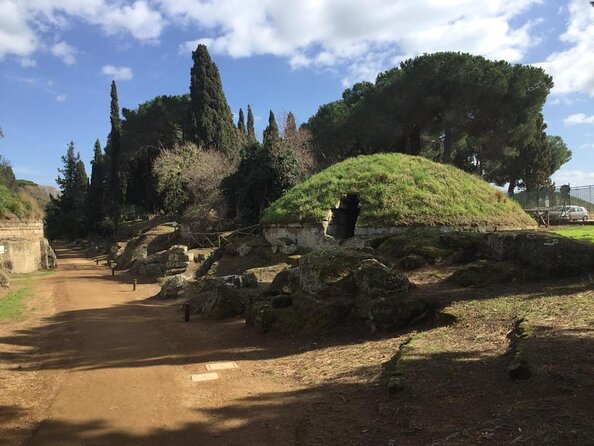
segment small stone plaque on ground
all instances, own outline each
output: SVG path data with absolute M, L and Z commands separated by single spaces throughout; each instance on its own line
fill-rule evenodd
M 206 381 L 217 380 L 218 378 L 218 373 L 202 373 L 204 374 L 191 375 L 191 380 L 194 382 L 201 382 Z
M 234 362 L 218 362 L 220 363 L 216 363 L 206 364 L 206 366 L 207 370 L 211 371 L 216 370 L 223 370 L 234 369 L 238 368 L 238 365 Z

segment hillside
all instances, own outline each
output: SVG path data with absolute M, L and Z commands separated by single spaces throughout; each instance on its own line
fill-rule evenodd
M 0 217 L 5 219 L 16 218 L 23 220 L 30 219 L 39 219 L 43 217 L 43 212 L 37 201 L 26 192 L 22 190 L 16 192 L 8 188 L 4 185 L 0 183 Z
M 389 226 L 459 226 L 529 227 L 534 226 L 534 221 L 514 202 L 479 178 L 448 165 L 433 162 L 425 158 L 393 153 L 362 156 L 345 160 L 315 175 L 292 189 L 269 207 L 263 218 L 263 223 L 318 222 L 328 217 L 329 210 L 335 207 L 341 198 L 348 194 L 356 194 L 360 202 L 361 213 L 357 222 L 358 227 Z

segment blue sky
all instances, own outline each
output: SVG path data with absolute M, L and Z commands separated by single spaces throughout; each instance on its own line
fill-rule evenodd
M 156 95 L 188 92 L 192 50 L 199 43 L 206 43 L 220 71 L 228 101 L 234 113 L 251 103 L 256 116 L 257 131 L 262 131 L 270 108 L 279 116 L 291 110 L 300 122 L 306 121 L 320 105 L 340 97 L 343 89 L 358 80 L 373 80 L 377 74 L 404 59 L 426 52 L 449 50 L 465 51 L 495 59 L 541 66 L 554 77 L 555 87 L 544 109 L 549 133 L 562 136 L 573 152 L 573 159 L 554 176 L 557 184 L 594 185 L 594 9 L 587 0 L 491 0 L 485 3 L 472 0 L 163 0 L 0 0 L 0 125 L 6 136 L 0 140 L 0 153 L 10 160 L 18 177 L 53 185 L 67 143 L 72 140 L 85 162 L 90 160 L 95 139 L 104 143 L 109 130 L 109 83 L 116 78 L 121 107 L 133 108 Z

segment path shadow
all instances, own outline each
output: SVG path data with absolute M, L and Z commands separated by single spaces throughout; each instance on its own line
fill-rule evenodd
M 594 358 L 589 340 L 578 331 L 551 331 L 545 327 L 535 327 L 540 335 L 528 341 L 526 346 L 534 372 L 531 380 L 511 381 L 507 375 L 508 355 L 485 356 L 478 362 L 471 352 L 436 353 L 417 355 L 413 352 L 409 358 L 403 376 L 405 390 L 390 396 L 385 389 L 385 375 L 380 372 L 374 379 L 366 380 L 360 377 L 370 376 L 366 366 L 354 368 L 350 376 L 335 376 L 304 388 L 249 396 L 230 401 L 212 409 L 190 405 L 202 421 L 175 428 L 163 428 L 140 436 L 114 429 L 100 420 L 80 424 L 64 422 L 58 419 L 45 421 L 28 444 L 37 446 L 58 445 L 210 445 L 301 445 L 457 445 L 461 444 L 588 445 L 594 436 L 592 397 L 594 389 L 594 376 L 590 373 Z

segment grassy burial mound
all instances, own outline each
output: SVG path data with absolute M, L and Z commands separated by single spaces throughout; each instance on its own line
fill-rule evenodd
M 433 226 L 510 228 L 534 227 L 534 222 L 517 203 L 479 178 L 448 165 L 433 162 L 425 158 L 395 153 L 355 157 L 345 160 L 315 175 L 292 189 L 269 207 L 262 220 L 266 224 L 320 222 L 329 217 L 329 212 L 346 196 L 356 196 L 360 210 L 356 227 Z

